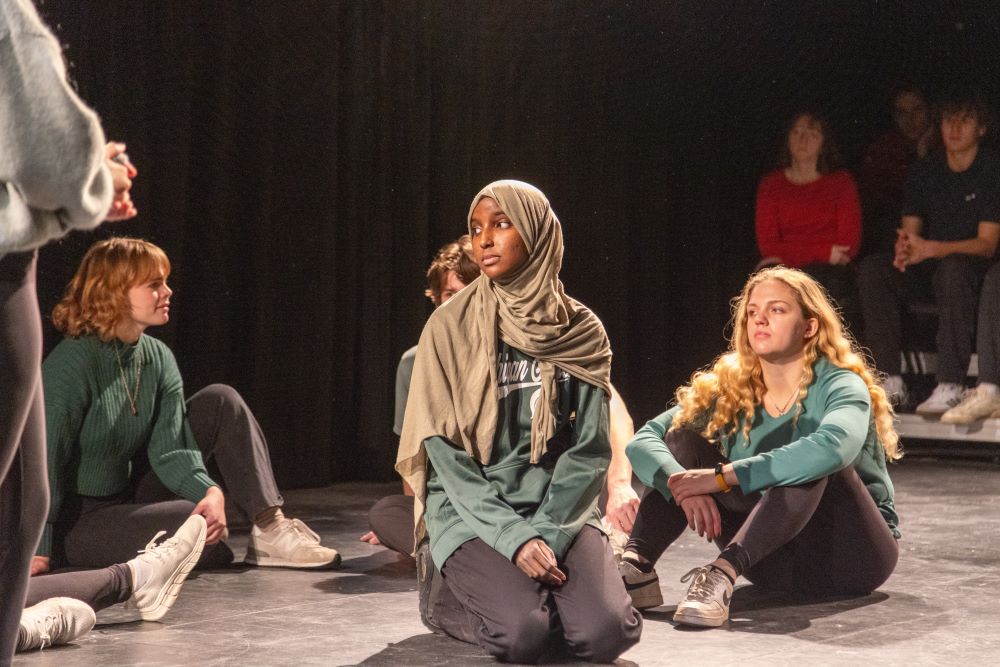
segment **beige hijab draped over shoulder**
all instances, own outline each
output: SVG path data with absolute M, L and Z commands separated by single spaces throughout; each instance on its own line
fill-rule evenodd
M 432 314 L 420 336 L 395 469 L 415 492 L 415 544 L 426 534 L 423 518 L 428 463 L 423 440 L 439 435 L 485 466 L 490 462 L 498 412 L 498 394 L 496 376 L 497 337 L 538 361 L 541 373 L 541 393 L 532 421 L 531 463 L 538 463 L 556 429 L 557 393 L 554 370 L 558 367 L 587 383 L 603 388 L 610 396 L 610 346 L 601 321 L 588 308 L 566 295 L 559 277 L 563 252 L 562 228 L 545 195 L 530 184 L 507 179 L 487 185 L 473 199 L 467 220 L 471 228 L 472 212 L 483 197 L 491 197 L 510 219 L 529 252 L 527 261 L 510 275 L 494 281 L 483 274 Z

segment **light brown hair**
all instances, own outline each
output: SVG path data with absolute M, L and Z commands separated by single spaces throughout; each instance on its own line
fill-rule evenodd
M 428 287 L 425 291 L 425 295 L 437 305 L 440 299 L 442 285 L 449 271 L 454 271 L 462 282 L 468 285 L 480 275 L 480 268 L 473 259 L 471 237 L 467 234 L 461 236 L 453 242 L 446 244 L 439 249 L 427 271 L 426 278 Z
M 119 321 L 130 313 L 128 290 L 156 276 L 167 277 L 172 269 L 169 260 L 161 248 L 147 241 L 131 238 L 111 238 L 94 244 L 89 248 L 59 303 L 53 309 L 52 320 L 57 330 L 69 336 L 95 335 L 106 342 L 112 339 Z

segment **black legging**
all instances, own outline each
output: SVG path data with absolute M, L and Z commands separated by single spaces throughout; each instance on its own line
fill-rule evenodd
M 11 662 L 16 642 L 20 615 L 24 602 L 31 560 L 42 532 L 48 507 L 48 487 L 45 458 L 45 426 L 41 379 L 41 325 L 35 286 L 36 252 L 10 254 L 0 257 L 0 666 Z
M 44 600 L 55 597 L 67 597 L 83 601 L 97 612 L 114 604 L 126 602 L 131 596 L 133 591 L 131 569 L 127 564 L 121 563 L 103 569 L 75 571 L 35 576 L 30 579 L 24 607 L 29 607 Z
M 809 595 L 844 595 L 867 594 L 885 582 L 893 570 L 898 558 L 898 545 L 871 496 L 853 468 L 848 467 L 826 477 L 799 486 L 773 487 L 765 493 L 743 494 L 737 487 L 727 494 L 714 494 L 722 520 L 722 534 L 714 541 L 723 551 L 722 556 L 750 581 L 766 587 Z M 688 526 L 686 516 L 680 507 L 656 491 L 650 491 L 641 502 L 632 535 L 626 547 L 654 563 Z M 711 443 L 691 429 L 678 429 L 665 435 L 666 445 L 684 468 L 712 468 L 718 462 L 726 460 Z

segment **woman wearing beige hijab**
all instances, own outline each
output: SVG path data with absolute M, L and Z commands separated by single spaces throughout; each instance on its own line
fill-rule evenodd
M 419 342 L 396 468 L 414 490 L 422 619 L 433 629 L 479 645 L 504 661 L 534 662 L 551 651 L 567 651 L 578 659 L 609 663 L 640 639 L 641 616 L 632 608 L 600 526 L 596 505 L 609 463 L 608 404 L 611 351 L 601 322 L 585 306 L 566 296 L 558 276 L 563 250 L 561 227 L 545 196 L 533 186 L 516 181 L 497 181 L 479 192 L 470 206 L 469 230 L 481 276 L 431 315 Z

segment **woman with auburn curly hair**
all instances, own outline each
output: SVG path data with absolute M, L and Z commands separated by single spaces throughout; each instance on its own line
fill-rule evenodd
M 715 627 L 727 621 L 734 583 L 741 574 L 757 585 L 808 595 L 862 595 L 872 592 L 890 576 L 898 559 L 898 518 L 893 505 L 893 488 L 885 463 L 901 457 L 890 404 L 867 362 L 858 352 L 825 292 L 815 280 L 799 270 L 777 267 L 754 273 L 734 302 L 733 335 L 729 351 L 676 392 L 677 404 L 644 426 L 626 449 L 638 478 L 656 490 L 644 497 L 620 569 L 638 609 L 663 604 L 654 562 L 688 527 L 719 546 L 722 552 L 712 563 L 689 571 L 681 581 L 693 580 L 673 619 L 681 624 Z
M 150 532 L 175 530 L 192 514 L 203 516 L 207 524 L 206 545 L 200 563 L 204 567 L 226 565 L 234 555 L 222 541 L 227 533 L 225 489 L 237 510 L 254 523 L 246 560 L 250 564 L 304 568 L 336 566 L 341 558 L 335 550 L 320 546 L 318 536 L 300 521 L 286 518 L 281 511 L 283 501 L 272 474 L 266 440 L 249 408 L 232 387 L 213 384 L 185 400 L 181 378 L 173 355 L 166 345 L 144 333 L 147 328 L 167 323 L 170 311 L 169 261 L 162 249 L 141 239 L 113 238 L 92 245 L 52 314 L 55 326 L 67 336 L 43 362 L 51 508 L 31 573 L 46 572 L 52 565 L 100 568 L 125 561 L 144 545 Z

